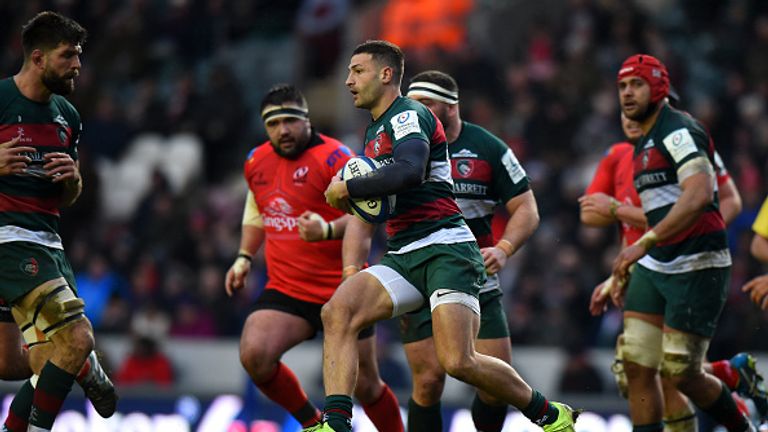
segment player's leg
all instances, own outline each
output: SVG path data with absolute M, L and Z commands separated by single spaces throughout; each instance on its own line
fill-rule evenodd
M 433 245 L 418 253 L 431 256 L 421 258 L 425 267 L 424 274 L 428 276 L 430 306 L 432 311 L 434 342 L 438 360 L 447 373 L 506 403 L 519 408 L 524 415 L 548 431 L 573 431 L 573 413 L 570 407 L 557 403 L 551 403 L 538 392 L 532 389 L 509 364 L 497 358 L 478 353 L 474 346 L 480 324 L 480 304 L 478 298 L 479 290 L 485 281 L 483 260 L 475 242 L 444 245 Z
M 750 426 L 748 421 L 739 411 L 727 387 L 724 383 L 714 376 L 705 372 L 702 365 L 706 351 L 709 345 L 709 338 L 678 331 L 665 326 L 664 341 L 664 359 L 661 366 L 661 372 L 667 379 L 691 399 L 691 401 L 730 431 L 748 431 Z
M 668 275 L 660 286 L 667 300 L 664 323 L 663 348 L 663 359 L 661 365 L 661 374 L 672 382 L 697 406 L 730 431 L 745 431 L 750 427 L 748 420 L 739 412 L 727 386 L 713 375 L 706 373 L 703 368 L 705 355 L 725 301 L 729 273 L 728 269 L 707 269 L 680 274 Z
M 266 290 L 257 301 L 255 311 L 251 313 L 245 322 L 240 341 L 240 361 L 252 380 L 264 395 L 288 411 L 304 426 L 315 424 L 319 419 L 319 411 L 309 400 L 294 373 L 279 360 L 284 353 L 301 342 L 311 338 L 317 332 L 312 324 L 302 316 L 301 303 L 275 290 Z M 315 315 L 319 314 L 320 305 L 316 305 Z
M 673 382 L 662 376 L 662 386 L 664 406 L 663 412 L 664 432 L 696 432 L 698 429 L 698 424 L 695 412 L 687 397 L 679 391 Z
M 60 277 L 42 284 L 25 295 L 14 304 L 13 311 L 14 317 L 20 328 L 24 330 L 24 336 L 31 348 L 30 361 L 32 365 L 41 362 L 36 358 L 39 352 L 51 357 L 44 364 L 35 383 L 28 381 L 17 394 L 4 426 L 10 431 L 26 431 L 27 423 L 37 431 L 45 431 L 50 430 L 64 400 L 94 345 L 92 328 L 84 313 L 84 305 L 64 278 Z M 50 351 L 36 350 L 34 346 L 49 340 Z M 21 400 L 20 404 L 15 404 L 17 397 Z M 28 402 L 31 390 L 31 407 Z
M 417 430 L 427 432 L 439 432 L 443 431 L 440 400 L 445 384 L 445 372 L 439 362 L 435 351 L 434 342 L 431 336 L 431 316 L 429 320 L 430 328 L 430 338 L 404 343 L 404 348 L 412 375 L 412 392 L 408 407 L 408 430 Z M 429 309 L 425 308 L 426 313 L 429 314 Z M 420 309 L 419 314 L 424 313 Z
M 427 432 L 441 432 L 443 428 L 440 399 L 445 385 L 445 372 L 440 365 L 437 358 L 432 337 L 432 327 L 431 310 L 427 304 L 415 311 L 401 316 L 399 323 L 401 338 L 406 356 L 412 376 L 412 393 L 408 403 L 408 430 L 417 430 Z
M 359 373 L 354 395 L 361 403 L 364 411 L 377 429 L 381 431 L 403 432 L 404 428 L 400 414 L 399 404 L 396 397 L 390 388 L 380 377 L 376 355 L 376 340 L 373 327 L 368 327 L 361 332 L 358 341 L 359 363 Z
M 325 427 L 329 427 L 336 432 L 349 432 L 351 428 L 351 417 L 352 403 L 350 397 L 357 381 L 359 356 L 357 340 L 360 331 L 378 321 L 392 317 L 418 308 L 424 302 L 422 294 L 389 265 L 396 267 L 388 254 L 382 258 L 381 264 L 373 266 L 345 280 L 322 310 L 324 332 L 323 373 L 326 397 L 324 411 Z
M 662 356 L 662 329 L 666 302 L 656 283 L 659 278 L 658 274 L 638 264 L 630 277 L 625 298 L 624 327 L 621 346 L 623 367 L 627 380 L 627 397 L 634 430 L 645 432 L 659 432 L 663 430 L 663 395 L 658 371 Z
M 475 387 L 479 390 L 516 407 L 533 422 L 543 427 L 545 431 L 573 431 L 572 410 L 567 406 L 557 403 L 551 403 L 542 395 L 530 387 L 511 366 L 500 359 L 476 352 L 474 340 L 479 326 L 479 307 L 475 310 L 460 302 L 447 302 L 436 305 L 432 312 L 434 338 L 438 360 L 448 374 Z M 446 293 L 443 297 L 452 296 Z
M 511 365 L 512 350 L 508 324 L 502 302 L 502 293 L 499 288 L 498 276 L 494 275 L 489 277 L 480 295 L 481 321 L 476 344 L 477 352 L 497 358 Z M 507 403 L 479 390 L 474 399 L 471 412 L 476 429 L 481 432 L 501 432 L 507 413 Z
M 0 379 L 9 381 L 27 379 L 33 374 L 29 366 L 29 356 L 28 351 L 24 346 L 24 342 L 21 336 L 21 332 L 10 315 L 10 310 L 6 314 L 0 308 L 0 340 L 4 341 L 0 350 Z

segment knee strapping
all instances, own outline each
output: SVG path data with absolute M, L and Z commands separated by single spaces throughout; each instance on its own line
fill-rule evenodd
M 623 356 L 623 360 L 635 363 L 648 368 L 654 369 L 658 369 L 662 359 L 662 330 L 654 325 L 642 320 L 630 317 L 624 319 Z
M 72 289 L 67 285 L 49 283 L 30 293 L 34 297 L 24 299 L 21 303 L 14 306 L 12 311 L 27 344 L 31 346 L 48 341 L 54 334 L 80 319 L 84 318 L 84 301 L 77 297 Z
M 663 335 L 663 359 L 661 365 L 661 374 L 665 377 L 681 377 L 693 375 L 702 371 L 703 364 L 710 339 L 704 337 L 691 334 L 675 332 L 670 332 Z

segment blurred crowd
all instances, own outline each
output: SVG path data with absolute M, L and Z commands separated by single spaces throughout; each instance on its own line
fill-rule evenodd
M 744 201 L 744 211 L 728 230 L 734 261 L 730 296 L 710 353 L 717 358 L 743 350 L 768 350 L 767 319 L 738 289 L 761 269 L 749 255 L 750 225 L 767 191 L 765 177 L 768 134 L 768 3 L 757 0 L 622 1 L 618 0 L 543 0 L 536 2 L 488 0 L 438 0 L 444 8 L 429 8 L 430 1 L 374 0 L 134 0 L 112 1 L 64 0 L 14 0 L 1 2 L 0 69 L 5 77 L 17 72 L 22 60 L 19 27 L 39 10 L 54 9 L 75 18 L 90 31 L 83 55 L 84 68 L 71 98 L 85 122 L 79 149 L 86 191 L 77 204 L 62 214 L 63 236 L 90 319 L 99 333 L 137 334 L 160 342 L 168 337 L 235 337 L 265 279 L 262 259 L 247 289 L 228 299 L 223 288 L 224 275 L 238 250 L 240 218 L 246 190 L 240 170 L 248 150 L 266 139 L 258 114 L 258 100 L 273 83 L 295 81 L 307 94 L 314 125 L 358 150 L 366 117 L 356 112 L 343 86 L 348 52 L 364 39 L 386 37 L 401 41 L 406 54 L 406 79 L 423 69 L 440 69 L 453 74 L 459 83 L 462 116 L 491 130 L 509 144 L 528 171 L 541 211 L 541 227 L 501 274 L 514 345 L 556 345 L 575 352 L 581 347 L 612 345 L 621 324 L 616 310 L 596 319 L 586 311 L 592 288 L 607 276 L 617 245 L 616 231 L 580 227 L 577 198 L 582 194 L 603 151 L 621 138 L 615 76 L 622 59 L 636 52 L 649 52 L 666 63 L 684 108 L 707 125 Z M 144 170 L 135 201 L 117 211 L 107 204 L 114 188 L 135 186 L 133 180 L 113 175 L 134 145 L 150 134 L 160 143 L 183 135 L 199 142 L 201 166 L 176 183 L 159 163 Z M 429 34 L 441 36 L 427 41 L 408 32 L 422 25 L 438 25 Z M 400 29 L 393 28 L 405 15 L 419 18 Z

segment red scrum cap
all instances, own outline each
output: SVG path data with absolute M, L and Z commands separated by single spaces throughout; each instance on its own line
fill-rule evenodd
M 647 82 L 651 89 L 651 102 L 656 103 L 668 96 L 670 87 L 668 72 L 666 66 L 654 57 L 646 54 L 636 54 L 626 59 L 622 65 L 618 73 L 617 81 L 630 76 L 636 76 L 641 78 Z

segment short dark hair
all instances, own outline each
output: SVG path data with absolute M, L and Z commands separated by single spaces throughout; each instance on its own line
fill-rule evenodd
M 416 82 L 426 82 L 438 85 L 450 91 L 455 92 L 459 91 L 458 85 L 455 79 L 448 74 L 437 70 L 428 70 L 417 74 L 411 78 L 411 83 Z
M 292 102 L 304 108 L 308 108 L 307 102 L 304 96 L 298 88 L 291 84 L 281 83 L 273 86 L 264 97 L 262 100 L 260 108 L 260 112 L 263 112 L 264 108 L 269 105 L 281 105 L 287 102 Z
M 353 55 L 366 53 L 371 55 L 374 61 L 381 63 L 393 69 L 393 80 L 398 87 L 400 86 L 404 70 L 404 55 L 401 49 L 396 45 L 390 42 L 383 40 L 369 40 L 355 47 Z
M 44 11 L 39 13 L 22 27 L 22 44 L 25 57 L 27 57 L 36 49 L 40 49 L 46 51 L 54 49 L 62 43 L 66 43 L 74 45 L 83 45 L 87 37 L 87 31 L 79 24 L 75 21 L 60 14 L 50 11 Z

